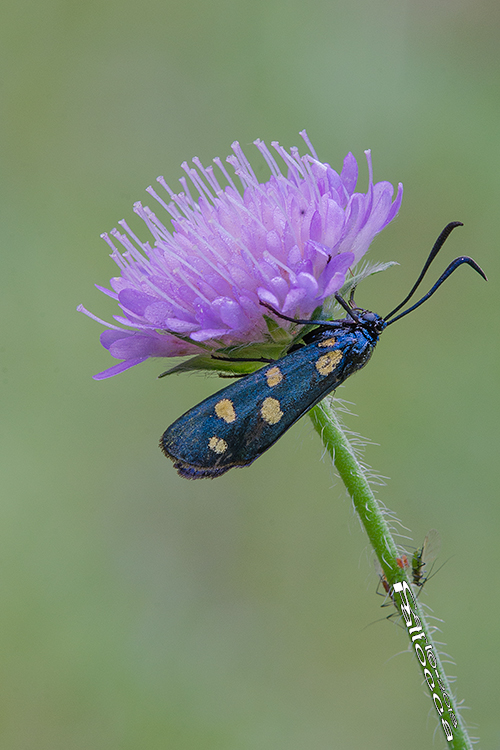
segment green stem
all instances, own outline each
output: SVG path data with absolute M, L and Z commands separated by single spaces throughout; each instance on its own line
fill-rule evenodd
M 427 685 L 450 750 L 472 750 L 472 744 L 459 713 L 457 704 L 451 690 L 431 634 L 433 629 L 427 623 L 421 607 L 413 593 L 410 579 L 405 569 L 400 568 L 397 563 L 398 550 L 382 509 L 371 489 L 365 473 L 335 413 L 333 406 L 334 398 L 328 397 L 310 411 L 313 424 L 334 461 L 335 466 L 350 495 L 390 586 L 391 597 L 406 626 L 406 631 Z

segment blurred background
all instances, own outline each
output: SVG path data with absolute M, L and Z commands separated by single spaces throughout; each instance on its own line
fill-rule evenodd
M 278 140 L 287 147 L 300 144 L 299 130 L 306 128 L 321 159 L 338 169 L 350 149 L 361 165 L 360 190 L 368 183 L 363 150 L 371 147 L 376 180 L 403 181 L 406 190 L 399 218 L 375 240 L 369 258 L 401 264 L 363 284 L 357 302 L 384 315 L 406 294 L 440 230 L 451 220 L 461 220 L 428 282 L 456 255 L 471 253 L 489 275 L 488 286 L 468 268 L 460 269 L 431 302 L 385 333 L 369 366 L 337 393 L 354 404 L 347 425 L 372 440 L 365 458 L 388 481 L 378 495 L 398 515 L 419 546 L 430 528 L 441 531 L 443 569 L 427 584 L 422 598 L 443 621 L 441 638 L 456 664 L 448 666 L 471 729 L 485 747 L 499 747 L 498 565 L 491 562 L 498 545 L 498 346 L 500 158 L 500 5 L 492 0 L 365 1 L 195 0 L 189 3 L 6 0 L 2 5 L 1 55 L 2 418 L 0 530 L 0 747 L 9 750 L 161 750 L 295 750 L 423 748 L 431 745 L 436 719 L 402 632 L 392 621 L 371 622 L 388 614 L 375 594 L 377 579 L 366 537 L 308 419 L 304 419 L 252 467 L 209 482 L 182 481 L 157 448 L 159 436 L 178 415 L 226 383 L 198 375 L 156 380 L 166 364 L 152 360 L 113 379 L 96 383 L 91 376 L 115 363 L 97 341 L 102 327 L 75 311 L 79 302 L 109 321 L 116 306 L 92 285 L 106 285 L 116 269 L 99 234 L 132 217 L 132 205 L 160 173 L 176 184 L 183 159 L 225 157 L 236 138 L 255 161 L 253 139 Z

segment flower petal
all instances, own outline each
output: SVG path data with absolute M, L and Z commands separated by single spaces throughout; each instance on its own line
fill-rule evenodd
M 254 142 L 271 173 L 268 180 L 260 182 L 237 141 L 228 160 L 243 188 L 242 193 L 229 171 L 218 158 L 214 160 L 221 177 L 194 158 L 194 168 L 183 165 L 186 176 L 181 179 L 182 190 L 176 194 L 161 177 L 157 180 L 166 193 L 164 198 L 148 187 L 148 195 L 158 203 L 166 219 L 138 201 L 133 207 L 153 238 L 143 242 L 124 221 L 104 237 L 119 268 L 119 275 L 111 279 L 111 291 L 101 287 L 104 293 L 117 300 L 124 314 L 113 317 L 132 330 L 106 329 L 100 340 L 113 356 L 126 360 L 96 377 L 109 377 L 152 356 L 181 356 L 196 351 L 196 342 L 208 342 L 208 348 L 266 341 L 268 334 L 259 300 L 298 317 L 307 317 L 322 300 L 341 289 L 347 270 L 365 254 L 374 236 L 394 218 L 401 204 L 402 185 L 393 201 L 393 186 L 387 182 L 373 183 L 371 152 L 366 152 L 370 180 L 365 193 L 355 191 L 358 175 L 357 161 L 351 153 L 346 155 L 340 175 L 327 163 L 321 163 L 304 131 L 302 135 L 311 152 L 301 157 L 296 147 L 288 151 L 274 141 L 273 145 L 288 170 L 283 174 L 267 146 L 259 141 Z M 190 337 L 192 345 L 172 334 Z M 81 311 L 97 319 L 80 306 Z

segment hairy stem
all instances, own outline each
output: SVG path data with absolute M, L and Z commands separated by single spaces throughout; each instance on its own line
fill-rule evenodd
M 403 619 L 410 642 L 410 649 L 414 651 L 428 688 L 449 748 L 453 750 L 472 750 L 472 744 L 459 713 L 456 700 L 452 693 L 437 650 L 432 637 L 433 628 L 427 623 L 421 607 L 414 595 L 408 572 L 397 565 L 398 550 L 384 513 L 369 484 L 366 474 L 335 413 L 333 406 L 334 398 L 328 397 L 310 411 L 313 424 L 334 461 L 335 466 L 350 495 L 386 577 L 393 602 Z

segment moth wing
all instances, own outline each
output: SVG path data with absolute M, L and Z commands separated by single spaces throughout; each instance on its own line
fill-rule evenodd
M 327 352 L 312 343 L 226 387 L 191 409 L 174 422 L 163 435 L 159 444 L 165 455 L 173 460 L 175 467 L 181 475 L 187 478 L 218 477 L 233 467 L 249 465 L 265 451 L 306 412 L 345 379 L 341 370 L 342 352 L 338 350 Z

